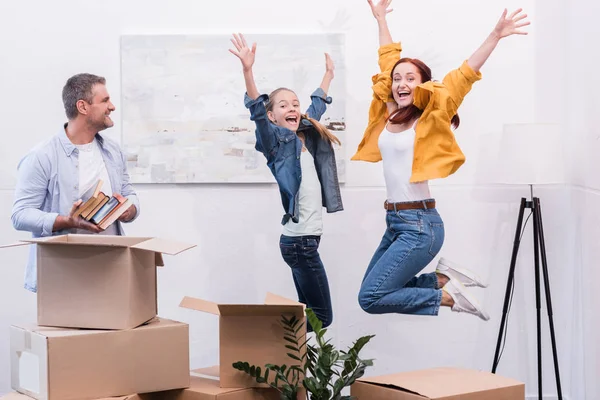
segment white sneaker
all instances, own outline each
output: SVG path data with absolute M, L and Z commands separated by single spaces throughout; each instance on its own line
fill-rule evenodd
M 451 280 L 442 288 L 454 299 L 454 304 L 452 307 L 452 311 L 469 313 L 477 316 L 486 321 L 490 318 L 488 314 L 466 290 L 464 286 L 458 280 Z
M 439 260 L 439 261 L 435 272 L 443 275 L 448 277 L 450 280 L 454 278 L 460 281 L 464 286 L 469 287 L 477 286 L 485 288 L 489 285 L 484 283 L 478 275 L 471 271 L 460 267 L 456 264 L 442 257 Z

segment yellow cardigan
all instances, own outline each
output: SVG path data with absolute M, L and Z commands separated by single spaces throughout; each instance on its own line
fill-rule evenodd
M 451 126 L 451 119 L 456 113 L 466 94 L 471 90 L 473 83 L 481 79 L 481 72 L 474 72 L 465 60 L 460 67 L 448 73 L 441 83 L 430 81 L 415 87 L 413 104 L 423 111 L 416 126 L 414 153 L 410 182 L 418 182 L 438 178 L 444 178 L 457 171 L 466 159 L 456 142 Z M 379 65 L 382 72 L 372 77 L 373 96 L 369 111 L 369 121 L 362 140 L 355 155 L 350 159 L 371 162 L 379 162 L 382 158 L 378 146 L 378 139 L 387 122 L 388 115 L 386 102 L 394 101 L 391 91 L 392 84 L 391 71 L 395 63 L 400 59 L 401 43 L 393 43 L 379 48 Z

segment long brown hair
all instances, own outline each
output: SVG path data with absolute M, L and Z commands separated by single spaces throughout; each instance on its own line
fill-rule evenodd
M 410 106 L 399 108 L 389 116 L 388 120 L 394 124 L 403 124 L 411 121 L 421 116 L 423 110 L 421 110 L 412 103 Z M 422 60 L 411 58 L 401 58 L 394 66 L 392 69 L 391 76 L 393 80 L 393 74 L 396 66 L 402 63 L 411 63 L 417 68 L 420 74 L 422 83 L 424 83 L 432 80 L 432 75 L 431 70 Z M 460 119 L 457 113 L 451 119 L 451 126 L 456 129 L 460 123 Z
M 310 121 L 322 138 L 326 141 L 331 143 L 335 143 L 341 146 L 341 141 L 334 135 L 322 124 L 318 121 L 310 117 L 305 114 L 301 114 L 301 119 L 305 119 Z M 269 99 L 265 107 L 266 107 L 267 112 L 273 110 L 274 102 L 273 103 L 274 98 L 279 92 L 284 91 L 288 91 L 295 94 L 295 92 L 289 89 L 284 87 L 280 87 L 269 94 Z

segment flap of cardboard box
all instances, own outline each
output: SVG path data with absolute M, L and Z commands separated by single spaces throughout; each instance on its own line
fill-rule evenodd
M 240 394 L 240 392 L 245 393 L 252 389 L 244 388 L 221 388 L 219 382 L 218 378 L 209 377 L 209 378 L 193 375 L 194 371 L 192 371 L 189 387 L 183 390 L 184 395 L 176 398 L 186 399 L 190 398 L 197 399 L 227 399 L 231 398 L 236 399 L 258 399 L 258 396 L 253 396 L 249 393 L 246 395 Z
M 209 313 L 216 315 L 220 315 L 219 307 L 216 303 L 200 299 L 194 298 L 187 296 L 185 296 L 181 301 L 179 306 L 181 307 Z
M 220 366 L 218 365 L 214 365 L 214 366 L 199 368 L 192 370 L 191 372 L 198 375 L 201 375 L 218 379 L 220 376 Z
M 14 324 L 10 327 L 15 331 L 22 332 L 24 343 L 32 343 L 33 338 L 38 336 L 46 340 L 46 338 L 69 337 L 84 335 L 114 335 L 115 330 L 78 328 L 67 328 L 46 326 L 42 326 L 29 323 L 27 324 Z M 134 329 L 139 331 L 146 329 L 170 329 L 174 326 L 182 325 L 187 325 L 185 323 L 160 317 L 156 317 Z
M 31 244 L 78 245 L 106 246 L 119 247 L 126 247 L 152 238 L 138 238 L 113 235 L 98 235 L 76 234 L 67 234 L 65 235 L 59 235 L 36 238 L 24 239 L 18 242 L 2 245 L 0 245 L 0 248 L 4 248 L 31 245 Z
M 30 245 L 30 243 L 26 243 L 21 241 L 22 242 L 17 242 L 8 244 L 0 245 L 0 248 L 4 248 L 15 247 L 21 246 Z M 2 398 L 0 398 L 0 399 L 4 399 Z
M 220 304 L 201 299 L 185 296 L 180 303 L 180 307 L 201 311 L 222 316 L 278 316 L 285 313 L 292 313 L 303 312 L 305 305 L 279 296 L 269 294 L 273 297 L 269 299 L 277 302 L 273 304 Z
M 467 369 L 455 368 L 432 368 L 432 369 L 412 371 L 375 377 L 363 378 L 357 380 L 382 386 L 393 387 L 410 392 L 418 394 L 430 399 L 447 398 L 467 393 L 471 393 L 508 387 L 523 385 L 523 383 L 515 380 L 487 372 Z
M 62 235 L 50 236 L 38 238 L 24 239 L 23 242 L 47 245 L 74 245 L 97 246 L 120 247 L 128 247 L 150 239 L 149 237 L 135 237 L 115 235 L 74 234 L 66 234 Z
M 172 255 L 176 255 L 182 252 L 197 246 L 195 244 L 191 244 L 179 242 L 171 241 L 163 239 L 157 238 L 152 238 L 131 246 L 133 248 L 152 251 L 160 253 Z
M 175 255 L 197 246 L 194 244 L 172 241 L 160 238 L 146 237 L 138 237 L 114 235 L 70 234 L 60 235 L 47 237 L 26 239 L 22 240 L 23 244 L 29 244 L 33 243 L 37 244 L 64 245 L 106 246 L 110 247 L 126 247 L 166 254 Z M 17 244 L 8 244 L 0 247 L 9 247 L 19 245 Z
M 302 303 L 298 302 L 279 295 L 268 292 L 265 299 L 265 304 L 274 305 L 299 305 L 303 307 L 305 307 L 306 306 Z

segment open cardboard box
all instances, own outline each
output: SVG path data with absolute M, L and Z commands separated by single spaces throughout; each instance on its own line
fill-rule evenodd
M 374 399 L 387 400 L 513 400 L 525 400 L 525 387 L 524 383 L 505 377 L 487 372 L 467 369 L 453 368 L 434 368 L 425 370 L 420 370 L 381 376 L 358 379 L 351 387 L 351 395 L 356 396 L 356 400 L 370 400 Z
M 175 255 L 196 246 L 190 244 L 149 237 L 137 237 L 106 235 L 92 235 L 68 234 L 34 239 L 30 239 L 2 247 L 10 247 L 35 244 L 37 248 L 37 297 L 38 325 L 61 327 L 99 329 L 128 329 L 136 327 L 157 316 L 157 289 L 156 266 L 164 266 L 163 254 Z
M 229 388 L 266 387 L 267 385 L 258 383 L 246 373 L 234 369 L 232 364 L 239 361 L 259 366 L 263 369 L 265 364 L 285 365 L 292 365 L 298 363 L 286 355 L 291 351 L 285 347 L 287 343 L 284 338 L 284 330 L 281 324 L 281 316 L 285 314 L 288 318 L 293 315 L 303 323 L 304 327 L 298 333 L 300 344 L 306 339 L 306 318 L 304 313 L 305 305 L 300 303 L 268 292 L 264 304 L 220 304 L 200 299 L 185 296 L 180 303 L 182 307 L 212 314 L 219 316 L 219 366 L 220 388 Z
M 85 400 L 116 396 L 127 396 L 131 394 L 185 388 L 189 386 L 189 326 L 185 323 L 157 318 L 147 324 L 128 330 L 103 330 L 71 329 L 35 326 L 10 326 L 11 389 L 40 400 Z

